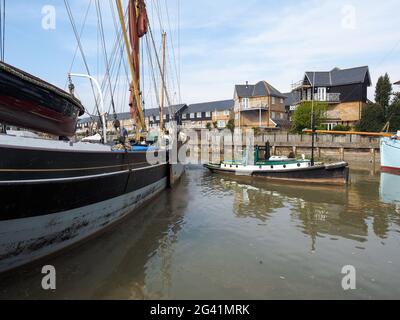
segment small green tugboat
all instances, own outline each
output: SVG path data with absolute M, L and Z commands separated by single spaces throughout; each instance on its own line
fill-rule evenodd
M 248 156 L 249 152 L 245 152 L 245 155 L 241 161 L 223 161 L 217 164 L 209 163 L 204 166 L 212 172 L 238 176 L 245 176 L 257 178 L 262 178 L 274 180 L 303 182 L 336 185 L 346 185 L 349 181 L 349 170 L 347 162 L 341 162 L 326 164 L 305 159 L 305 157 L 298 159 L 286 157 L 274 156 L 270 156 L 269 146 L 267 145 L 264 147 L 255 146 L 254 157 L 250 160 Z

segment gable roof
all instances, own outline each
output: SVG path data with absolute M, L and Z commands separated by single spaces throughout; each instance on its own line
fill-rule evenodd
M 306 72 L 305 77 L 310 83 L 311 85 L 318 86 L 334 86 L 354 84 L 363 83 L 366 81 L 368 86 L 371 86 L 372 82 L 370 77 L 369 70 L 368 66 L 361 66 L 363 67 L 358 67 L 346 69 L 342 69 L 336 68 L 330 71 L 316 72 Z
M 285 96 L 284 102 L 285 106 L 292 106 L 297 104 L 300 99 L 299 94 L 298 92 L 294 91 L 291 92 L 282 94 Z
M 187 106 L 186 104 L 180 104 L 178 105 L 174 105 L 170 107 L 165 107 L 163 110 L 163 114 L 165 115 L 169 115 L 170 113 L 170 109 L 172 109 L 177 113 L 179 112 Z M 159 108 L 153 108 L 149 109 L 145 109 L 144 111 L 145 117 L 159 116 Z
M 235 85 L 235 91 L 238 97 L 241 98 L 259 97 L 266 96 L 272 96 L 280 98 L 285 98 L 285 97 L 281 92 L 265 81 L 261 81 L 254 85 L 245 84 L 247 85 Z
M 217 111 L 221 111 L 233 109 L 234 105 L 234 100 L 230 99 L 232 100 L 225 100 L 209 102 L 202 103 L 192 104 L 188 106 L 187 113 L 208 112 Z

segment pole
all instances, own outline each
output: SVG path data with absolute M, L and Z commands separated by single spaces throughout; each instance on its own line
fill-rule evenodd
M 93 77 L 89 75 L 85 74 L 79 74 L 69 73 L 68 75 L 69 77 L 74 76 L 76 77 L 87 78 L 93 81 L 99 93 L 100 101 L 101 115 L 103 127 L 103 143 L 107 143 L 107 134 L 106 119 L 105 115 L 106 115 L 104 107 L 104 100 L 102 91 L 100 86 L 97 80 Z
M 315 92 L 314 94 L 315 78 L 315 71 L 313 75 L 312 92 L 312 97 L 311 95 L 312 103 L 311 119 L 312 137 L 312 141 L 311 160 L 311 166 L 314 166 L 315 163 L 314 158 L 315 135 L 315 129 L 316 131 L 315 123 L 314 104 L 314 98 Z
M 162 64 L 161 77 L 161 81 L 160 102 L 160 129 L 162 133 L 164 130 L 164 115 L 163 113 L 164 109 L 164 105 L 165 85 L 165 78 L 166 48 L 166 32 L 162 32 Z

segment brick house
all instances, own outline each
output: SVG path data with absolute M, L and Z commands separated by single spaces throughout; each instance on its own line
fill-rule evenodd
M 255 127 L 273 129 L 279 127 L 280 125 L 288 122 L 288 116 L 285 109 L 284 99 L 287 98 L 281 92 L 265 81 L 261 81 L 254 85 L 247 84 L 243 85 L 236 85 L 234 95 L 234 106 L 235 128 L 251 128 Z
M 330 71 L 314 71 L 305 73 L 303 80 L 293 85 L 292 92 L 295 97 L 294 108 L 303 101 L 319 101 L 328 103 L 326 124 L 329 130 L 339 124 L 350 126 L 355 125 L 361 118 L 362 111 L 368 100 L 367 95 L 367 90 L 372 84 L 368 66 L 343 69 L 336 68 Z

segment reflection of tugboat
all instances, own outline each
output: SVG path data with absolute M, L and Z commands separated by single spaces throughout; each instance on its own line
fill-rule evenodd
M 257 177 L 275 180 L 292 181 L 315 183 L 342 185 L 347 184 L 349 179 L 349 171 L 347 162 L 341 162 L 329 164 L 319 163 L 304 158 L 300 160 L 294 158 L 282 157 L 270 157 L 269 144 L 264 147 L 256 146 L 254 154 L 254 158 L 249 160 L 247 156 L 243 157 L 243 161 L 223 161 L 218 164 L 207 164 L 204 166 L 213 172 L 234 175 Z
M 383 138 L 381 141 L 381 168 L 383 172 L 387 172 L 391 173 L 400 174 L 400 130 L 396 135 L 390 138 Z

